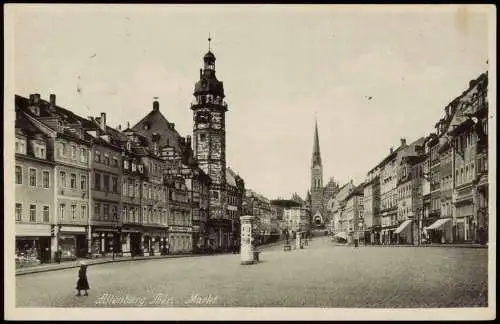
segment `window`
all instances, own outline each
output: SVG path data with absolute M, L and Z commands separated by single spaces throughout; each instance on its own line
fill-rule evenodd
M 118 220 L 117 209 L 117 207 L 116 206 L 112 206 L 112 219 L 114 220 Z
M 123 191 L 122 195 L 124 196 L 128 196 L 128 189 L 127 191 L 128 187 L 127 182 L 125 179 L 122 184 L 122 191 Z
M 118 167 L 119 166 L 119 162 L 117 157 L 113 157 L 113 165 L 114 167 Z
M 22 167 L 20 166 L 15 166 L 15 178 L 16 184 L 22 184 L 22 178 L 23 180 L 22 173 Z
M 81 218 L 84 219 L 88 216 L 87 215 L 86 207 L 87 206 L 83 205 L 81 207 Z
M 87 188 L 87 179 L 86 175 L 81 175 L 80 177 L 81 187 L 80 185 L 81 190 L 86 190 Z
M 66 208 L 65 204 L 60 204 L 60 216 L 59 214 L 60 219 L 64 219 L 65 213 L 65 206 Z
M 26 143 L 25 139 L 17 138 L 15 140 L 15 152 L 18 153 L 22 154 L 26 154 Z
M 99 173 L 95 173 L 94 178 L 95 181 L 94 185 L 94 189 L 96 190 L 100 190 L 101 188 L 101 175 Z
M 135 172 L 136 170 L 136 163 L 134 162 L 132 162 L 132 171 Z
M 104 220 L 108 220 L 109 218 L 109 205 L 107 204 L 103 204 L 103 214 Z
M 46 153 L 45 144 L 41 144 L 35 143 L 34 146 L 34 154 L 36 158 L 45 159 L 46 157 Z
M 201 134 L 200 135 L 200 142 L 205 142 L 206 140 L 206 135 L 207 134 L 203 133 Z
M 135 196 L 139 197 L 139 182 L 136 181 L 135 184 Z
M 72 160 L 76 160 L 77 158 L 77 150 L 75 145 L 72 145 L 71 148 L 71 158 Z
M 95 151 L 95 156 L 94 160 L 95 162 L 99 163 L 101 162 L 101 158 L 100 153 L 99 151 Z
M 70 185 L 71 189 L 76 189 L 77 187 L 76 174 L 72 173 L 70 176 Z
M 95 218 L 99 219 L 100 217 L 100 212 L 101 208 L 100 207 L 100 203 L 95 203 L 94 210 Z
M 110 160 L 108 155 L 106 154 L 105 153 L 104 160 L 104 164 L 108 166 L 110 165 Z
M 63 170 L 62 172 L 61 170 L 60 175 L 61 188 L 65 188 L 66 186 L 66 174 Z
M 76 205 L 71 205 L 71 212 L 72 220 L 76 220 L 77 219 L 76 212 Z
M 128 190 L 130 197 L 134 197 L 134 193 L 133 182 L 132 180 L 129 180 L 128 185 Z
M 29 185 L 34 187 L 36 186 L 37 170 L 33 168 L 30 168 L 29 171 Z
M 109 175 L 104 175 L 103 178 L 104 186 L 104 190 L 105 192 L 109 192 L 109 189 L 110 179 Z
M 22 204 L 20 203 L 16 203 L 15 206 L 15 213 L 16 221 L 18 222 L 22 221 Z
M 87 150 L 84 148 L 80 148 L 80 162 L 87 162 Z
M 129 168 L 129 164 L 127 160 L 124 160 L 123 164 L 124 162 L 124 169 L 128 169 Z
M 112 192 L 117 193 L 118 193 L 118 179 L 117 177 L 113 177 L 112 180 Z
M 42 220 L 43 218 L 43 223 L 49 223 L 50 221 L 49 206 L 44 206 L 43 209 L 43 213 Z
M 30 206 L 30 214 L 29 214 L 30 216 L 29 221 L 32 222 L 36 222 L 36 205 L 32 204 Z

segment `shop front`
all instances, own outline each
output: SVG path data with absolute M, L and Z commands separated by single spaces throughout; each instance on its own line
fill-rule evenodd
M 131 226 L 127 226 L 122 228 L 121 233 L 121 251 L 124 256 L 138 256 L 142 254 L 142 248 L 141 244 L 142 234 L 142 228 L 138 226 L 136 227 Z
M 397 244 L 411 244 L 413 243 L 412 230 L 412 220 L 405 220 L 398 226 L 394 232 L 396 236 L 396 240 Z
M 157 227 L 153 229 L 145 229 L 142 235 L 141 243 L 144 256 L 149 256 L 162 255 L 166 253 L 167 246 L 168 242 L 167 237 L 167 229 L 165 228 L 158 229 Z
M 467 203 L 456 203 L 456 222 L 454 232 L 456 242 L 464 242 L 473 240 L 473 208 L 472 201 L 468 201 Z
M 169 233 L 170 249 L 172 254 L 188 253 L 192 252 L 193 243 L 192 238 L 192 231 L 191 227 L 183 226 L 173 226 L 169 228 Z
M 16 224 L 16 236 L 15 255 L 16 267 L 22 267 L 36 265 L 43 263 L 50 263 L 51 259 L 51 229 L 50 225 L 32 224 Z
M 118 228 L 110 228 L 94 227 L 92 234 L 92 246 L 91 248 L 93 257 L 107 256 L 115 254 L 120 252 L 121 248 L 118 242 Z
M 432 224 L 424 229 L 427 236 L 427 240 L 433 243 L 439 243 L 443 244 L 452 242 L 452 218 L 440 218 Z
M 58 248 L 60 256 L 60 261 L 69 260 L 75 260 L 79 257 L 88 257 L 87 234 L 87 226 L 69 226 L 63 225 L 59 228 L 58 241 Z

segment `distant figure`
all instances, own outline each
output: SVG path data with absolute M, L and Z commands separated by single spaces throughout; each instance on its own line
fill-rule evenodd
M 83 262 L 81 262 L 79 271 L 78 275 L 78 279 L 76 288 L 77 290 L 77 295 L 75 296 L 81 296 L 81 291 L 84 290 L 85 294 L 83 295 L 88 296 L 88 292 L 86 292 L 90 289 L 89 284 L 87 278 L 87 265 Z

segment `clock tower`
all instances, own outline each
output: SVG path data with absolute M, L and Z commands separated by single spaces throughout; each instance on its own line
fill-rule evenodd
M 227 208 L 226 178 L 225 129 L 225 114 L 228 109 L 225 100 L 223 83 L 216 78 L 215 63 L 216 59 L 210 48 L 210 37 L 209 40 L 209 51 L 203 56 L 204 68 L 200 70 L 199 81 L 195 83 L 194 94 L 195 99 L 191 106 L 193 113 L 193 151 L 201 169 L 211 178 L 208 229 L 210 244 L 218 248 L 227 247 L 231 230 L 231 223 L 226 212 Z

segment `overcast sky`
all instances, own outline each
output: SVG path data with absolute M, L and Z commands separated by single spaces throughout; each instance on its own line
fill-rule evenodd
M 369 8 L 365 6 L 348 9 L 336 6 L 172 6 L 107 6 L 38 6 L 16 9 L 14 25 L 15 93 L 25 96 L 37 92 L 45 99 L 55 92 L 59 104 L 85 117 L 106 112 L 109 126 L 134 124 L 152 109 L 153 96 L 159 97 L 161 111 L 183 136 L 192 133 L 192 112 L 189 108 L 194 84 L 198 78 L 203 56 L 208 50 L 208 33 L 213 37 L 212 49 L 216 56 L 217 77 L 224 82 L 229 109 L 227 116 L 227 164 L 243 177 L 248 187 L 270 198 L 291 196 L 292 191 L 304 195 L 309 188 L 315 114 L 317 116 L 325 182 L 332 176 L 342 184 L 353 178 L 356 184 L 364 180 L 367 171 L 379 162 L 405 137 L 410 142 L 431 132 L 436 121 L 442 117 L 444 106 L 466 89 L 469 81 L 487 70 L 488 48 L 488 18 L 484 11 L 437 6 L 425 10 L 394 7 Z

